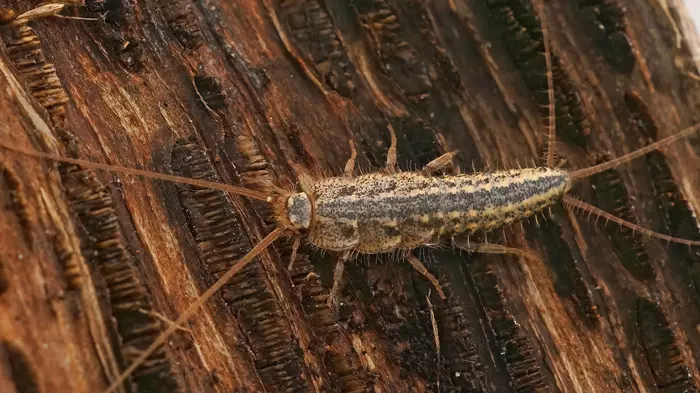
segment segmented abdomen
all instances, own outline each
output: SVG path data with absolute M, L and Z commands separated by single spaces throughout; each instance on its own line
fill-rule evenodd
M 362 253 L 378 253 L 391 251 L 397 248 L 414 248 L 434 240 L 440 236 L 448 236 L 463 233 L 468 234 L 480 231 L 488 232 L 532 215 L 557 201 L 564 193 L 570 178 L 565 171 L 541 167 L 534 168 L 453 176 L 428 177 L 414 171 L 394 174 L 374 173 L 353 178 L 339 177 L 323 179 L 314 185 L 314 217 L 310 230 L 309 241 L 321 248 L 335 250 L 353 249 Z

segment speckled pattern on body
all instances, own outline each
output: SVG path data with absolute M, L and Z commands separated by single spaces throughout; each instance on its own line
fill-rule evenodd
M 387 173 L 373 173 L 352 178 L 336 177 L 319 180 L 313 187 L 314 218 L 310 227 L 309 240 L 316 247 L 333 250 L 351 250 L 363 253 L 379 253 L 418 247 L 435 240 L 439 237 L 460 234 L 469 234 L 479 231 L 488 232 L 532 215 L 553 204 L 561 198 L 570 182 L 570 176 L 564 171 L 543 167 L 462 175 L 429 177 L 417 172 Z

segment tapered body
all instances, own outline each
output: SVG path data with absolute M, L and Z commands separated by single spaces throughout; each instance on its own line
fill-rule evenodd
M 473 233 L 479 231 L 488 232 L 532 215 L 555 203 L 562 197 L 570 181 L 569 175 L 564 171 L 543 167 L 452 176 L 426 176 L 418 172 L 386 173 L 373 173 L 352 178 L 338 177 L 323 179 L 314 184 L 312 192 L 313 216 L 308 238 L 312 244 L 322 249 L 339 250 L 351 250 L 363 253 L 379 253 L 414 248 L 431 242 L 442 236 Z

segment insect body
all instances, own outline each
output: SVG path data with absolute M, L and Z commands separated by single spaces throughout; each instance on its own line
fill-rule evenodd
M 367 254 L 383 253 L 401 249 L 411 249 L 435 242 L 441 237 L 491 231 L 532 215 L 560 200 L 570 182 L 569 174 L 560 170 L 540 167 L 536 168 L 464 175 L 434 177 L 414 172 L 390 174 L 380 173 L 367 174 L 355 178 L 341 177 L 323 179 L 314 184 L 310 193 L 293 194 L 288 200 L 288 219 L 292 225 L 308 230 L 308 241 L 318 248 L 340 251 L 350 250 Z
M 432 176 L 432 172 L 439 169 L 448 163 L 453 153 L 447 153 L 428 164 L 422 172 L 394 172 L 396 135 L 390 126 L 392 144 L 387 160 L 387 171 L 353 177 L 355 151 L 352 144 L 353 155 L 346 166 L 345 176 L 327 178 L 316 181 L 301 193 L 283 194 L 275 202 L 279 227 L 298 233 L 305 233 L 310 244 L 321 249 L 343 252 L 336 268 L 334 284 L 328 302 L 332 303 L 337 295 L 344 262 L 354 253 L 375 254 L 404 250 L 407 260 L 434 284 L 440 296 L 445 298 L 437 279 L 432 276 L 418 259 L 410 254 L 410 250 L 428 244 L 436 244 L 442 240 L 460 235 L 469 235 L 478 231 L 489 232 L 530 216 L 557 202 L 569 187 L 571 180 L 566 171 L 544 167 L 453 176 Z M 458 247 L 471 251 L 486 251 L 482 245 L 471 246 L 468 241 L 455 243 Z M 504 246 L 498 252 L 507 251 Z

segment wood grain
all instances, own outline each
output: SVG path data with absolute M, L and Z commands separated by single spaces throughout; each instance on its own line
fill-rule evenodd
M 90 0 L 64 14 L 99 18 L 95 21 L 50 18 L 0 30 L 0 135 L 13 144 L 91 160 L 260 188 L 270 184 L 295 189 L 300 175 L 323 176 L 341 173 L 349 153 L 348 138 L 355 141 L 362 171 L 378 170 L 386 159 L 389 123 L 398 131 L 400 167 L 414 170 L 444 152 L 459 150 L 455 166 L 464 171 L 533 165 L 543 149 L 546 99 L 541 21 L 546 23 L 552 46 L 560 155 L 568 168 L 581 168 L 623 154 L 700 121 L 700 77 L 691 53 L 697 49 L 682 5 L 654 0 L 546 1 L 539 19 L 530 0 L 352 0 L 139 1 Z M 553 219 L 539 217 L 488 239 L 536 252 L 540 261 L 464 254 L 446 248 L 418 250 L 422 259 L 443 284 L 449 299 L 440 301 L 427 281 L 403 261 L 373 256 L 348 265 L 339 314 L 325 307 L 336 256 L 303 247 L 291 272 L 286 271 L 292 244 L 282 241 L 237 276 L 135 374 L 125 392 L 697 392 L 700 385 L 700 251 L 660 242 L 556 208 Z M 0 388 L 1 392 L 99 392 L 144 348 L 211 283 L 273 228 L 267 205 L 220 192 L 42 162 L 2 150 L 0 162 Z M 645 227 L 682 237 L 700 239 L 696 213 L 700 207 L 700 137 L 696 137 L 580 183 L 572 194 Z M 427 295 L 434 309 L 441 349 L 438 355 Z M 1 6 L 23 12 L 31 8 L 28 2 L 0 2 Z M 684 33 L 678 47 L 675 30 Z

